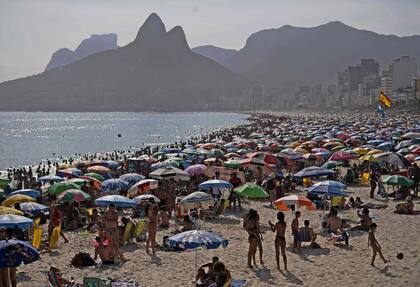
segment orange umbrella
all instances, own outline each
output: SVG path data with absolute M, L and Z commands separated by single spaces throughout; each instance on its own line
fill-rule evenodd
M 316 207 L 312 201 L 307 198 L 303 196 L 295 195 L 289 195 L 291 196 L 286 196 L 279 199 L 273 202 L 273 204 L 277 209 L 282 211 L 286 211 L 290 209 L 290 206 L 294 205 L 297 209 L 298 208 L 305 206 L 308 210 L 316 210 Z
M 87 168 L 87 171 L 90 172 L 102 173 L 102 174 L 111 172 L 111 170 L 110 169 L 103 166 L 97 165 L 96 166 L 92 166 Z

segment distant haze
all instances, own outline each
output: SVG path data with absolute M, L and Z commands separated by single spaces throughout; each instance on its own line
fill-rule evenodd
M 384 34 L 393 34 L 404 36 L 420 33 L 420 6 L 418 0 L 393 1 L 389 0 L 354 0 L 350 1 L 324 0 L 311 0 L 293 1 L 271 0 L 260 1 L 250 0 L 213 0 L 203 1 L 185 0 L 181 1 L 165 0 L 154 1 L 132 0 L 123 1 L 99 0 L 69 0 L 65 1 L 47 0 L 0 0 L 0 82 L 42 72 L 54 52 L 64 47 L 74 50 L 82 39 L 86 39 L 92 34 L 116 33 L 118 37 L 118 45 L 123 46 L 135 38 L 138 28 L 151 12 L 156 12 L 166 20 L 169 29 L 176 25 L 181 25 L 184 29 L 191 47 L 209 44 L 232 49 L 240 49 L 251 34 L 263 29 L 276 28 L 287 24 L 306 27 L 315 26 L 334 20 L 338 20 L 360 29 L 370 30 Z

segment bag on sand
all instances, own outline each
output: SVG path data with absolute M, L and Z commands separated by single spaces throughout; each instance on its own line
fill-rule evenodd
M 95 265 L 95 262 L 88 253 L 80 252 L 73 257 L 73 258 L 71 262 L 72 265 L 76 267 L 82 267 L 91 266 Z

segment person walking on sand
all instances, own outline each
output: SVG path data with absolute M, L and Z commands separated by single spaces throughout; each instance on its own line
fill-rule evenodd
M 148 235 L 146 243 L 146 252 L 149 253 L 149 245 L 151 245 L 152 249 L 152 253 L 155 254 L 156 237 L 157 227 L 157 208 L 153 201 L 152 203 L 146 206 L 146 211 L 145 209 L 146 216 L 148 220 Z
M 381 251 L 381 246 L 376 239 L 374 233 L 376 231 L 377 225 L 376 223 L 372 223 L 370 227 L 370 231 L 368 237 L 368 246 L 372 247 L 373 253 L 371 264 L 373 266 L 375 266 L 374 263 L 376 256 L 376 255 L 378 252 L 380 256 L 384 262 L 385 263 L 389 262 L 384 258 L 384 257 Z
M 278 212 L 277 214 L 277 218 L 278 222 L 274 225 L 270 220 L 269 223 L 270 227 L 273 232 L 276 232 L 275 245 L 276 259 L 277 267 L 280 271 L 279 254 L 280 256 L 279 252 L 281 248 L 281 253 L 283 258 L 285 271 L 286 270 L 287 272 L 287 266 L 286 249 L 285 251 L 286 245 L 286 241 L 285 236 L 286 226 L 285 217 L 283 212 Z

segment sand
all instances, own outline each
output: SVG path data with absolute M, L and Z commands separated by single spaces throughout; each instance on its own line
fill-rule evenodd
M 395 202 L 389 201 L 387 210 L 372 210 L 371 214 L 378 217 L 376 238 L 382 246 L 384 256 L 391 261 L 385 265 L 378 256 L 375 267 L 370 266 L 372 251 L 367 245 L 367 234 L 362 232 L 350 232 L 350 246 L 335 245 L 322 236 L 317 239 L 322 248 L 318 249 L 304 248 L 301 254 L 293 253 L 289 246 L 292 241 L 290 227 L 292 212 L 287 212 L 286 217 L 288 228 L 286 237 L 288 249 L 287 253 L 289 272 L 280 271 L 275 268 L 274 235 L 269 229 L 268 220 L 275 221 L 276 211 L 265 206 L 268 202 L 248 201 L 243 207 L 257 209 L 260 214 L 262 229 L 266 231 L 264 238 L 264 266 L 260 265 L 252 270 L 246 268 L 246 260 L 248 245 L 247 234 L 242 228 L 242 213 L 226 212 L 221 219 L 202 222 L 202 229 L 220 232 L 230 243 L 226 249 L 221 248 L 214 250 L 198 250 L 198 264 L 210 262 L 213 256 L 218 256 L 232 273 L 233 279 L 247 279 L 247 286 L 410 286 L 418 286 L 420 270 L 420 216 L 397 215 L 393 213 Z M 67 232 L 71 242 L 65 245 L 60 238 L 60 249 L 50 254 L 43 254 L 41 260 L 27 266 L 19 266 L 18 286 L 46 286 L 45 272 L 51 265 L 61 269 L 66 277 L 73 277 L 77 282 L 81 282 L 84 276 L 110 277 L 116 279 L 134 279 L 143 286 L 193 286 L 192 282 L 195 260 L 195 251 L 186 251 L 181 253 L 157 251 L 156 257 L 146 254 L 144 244 L 129 244 L 123 247 L 129 262 L 109 267 L 91 267 L 79 269 L 70 266 L 70 261 L 74 254 L 81 250 L 93 254 L 93 248 L 91 244 L 94 234 Z M 319 228 L 321 211 L 309 211 L 302 209 L 301 225 L 305 219 L 309 219 L 313 227 Z M 361 196 L 362 200 L 368 201 L 368 187 L 348 188 L 351 196 Z M 343 218 L 356 218 L 356 210 L 340 212 Z M 168 230 L 159 230 L 157 239 L 159 243 Z M 401 251 L 405 256 L 403 260 L 399 260 L 395 257 Z M 415 203 L 415 210 L 420 210 L 420 200 Z

